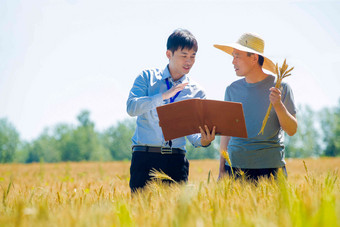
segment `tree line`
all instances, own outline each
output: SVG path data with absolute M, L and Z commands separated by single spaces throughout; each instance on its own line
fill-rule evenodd
M 61 123 L 51 128 L 46 128 L 39 137 L 29 142 L 21 140 L 19 134 L 13 125 L 6 119 L 0 119 L 0 163 L 7 163 L 14 162 L 21 163 L 44 162 L 87 161 L 131 160 L 131 138 L 135 129 L 135 119 L 129 119 L 121 121 L 101 132 L 95 131 L 95 124 L 90 118 L 90 111 L 84 110 L 77 116 L 78 124 L 74 125 Z M 340 99 L 338 106 L 333 108 L 325 108 L 319 111 L 314 111 L 308 106 L 299 106 L 297 115 L 298 121 L 298 130 L 295 136 L 290 137 L 285 134 L 285 143 L 286 157 L 300 158 L 307 157 L 334 156 L 340 156 Z M 195 148 L 189 143 L 187 143 L 187 155 L 188 159 L 214 159 L 219 157 L 219 136 L 208 148 Z

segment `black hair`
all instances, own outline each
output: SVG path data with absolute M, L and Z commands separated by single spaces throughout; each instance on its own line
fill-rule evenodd
M 264 57 L 260 55 L 258 55 L 258 63 L 262 68 L 264 61 Z M 250 56 L 254 54 L 254 53 L 247 52 L 247 56 Z
M 198 44 L 196 39 L 193 35 L 192 33 L 185 29 L 176 29 L 169 37 L 167 41 L 167 50 L 169 50 L 173 53 L 180 48 L 181 48 L 181 50 L 185 49 L 189 49 L 189 50 L 193 49 L 196 53 L 198 49 Z
M 257 56 L 259 56 L 258 61 L 259 64 L 262 68 L 264 61 L 264 57 L 260 55 Z

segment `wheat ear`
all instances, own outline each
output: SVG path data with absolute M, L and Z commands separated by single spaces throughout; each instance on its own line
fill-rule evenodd
M 283 64 L 279 69 L 278 64 L 276 64 L 275 69 L 277 75 L 277 79 L 276 83 L 275 88 L 279 88 L 281 85 L 281 81 L 282 83 L 283 78 L 290 76 L 292 74 L 288 74 L 295 68 L 293 67 L 288 70 L 288 66 L 286 63 L 286 59 L 285 59 Z M 271 109 L 272 109 L 272 105 L 271 102 L 268 108 L 267 112 L 263 121 L 261 129 L 258 135 L 262 134 L 263 135 L 265 127 L 267 123 Z

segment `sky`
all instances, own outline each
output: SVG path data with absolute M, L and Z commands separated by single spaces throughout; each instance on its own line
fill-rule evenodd
M 190 30 L 198 40 L 199 47 L 195 64 L 189 75 L 204 88 L 209 99 L 223 100 L 226 86 L 238 79 L 231 63 L 231 56 L 213 47 L 213 44 L 225 44 L 235 42 L 244 32 L 252 32 L 261 36 L 265 41 L 265 55 L 276 63 L 282 64 L 285 58 L 290 67 L 295 66 L 291 76 L 284 79 L 292 88 L 297 106 L 308 105 L 316 111 L 326 107 L 334 107 L 340 104 L 340 74 L 340 1 L 273 1 L 189 0 L 8 0 L 0 0 L 0 118 L 6 118 L 20 134 L 20 138 L 28 141 L 38 138 L 45 128 L 51 128 L 60 123 L 77 125 L 77 115 L 83 110 L 90 110 L 90 118 L 95 124 L 97 130 L 102 131 L 126 119 L 130 118 L 126 112 L 126 101 L 134 80 L 142 70 L 149 68 L 164 68 L 168 62 L 165 54 L 167 37 L 177 28 L 184 28 Z

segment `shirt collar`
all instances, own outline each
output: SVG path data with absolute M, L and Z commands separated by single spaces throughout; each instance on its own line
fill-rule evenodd
M 175 83 L 174 82 L 171 76 L 169 69 L 169 65 L 167 65 L 164 70 L 163 72 L 162 79 L 165 80 L 167 78 L 169 78 L 169 80 L 171 83 Z M 187 80 L 187 75 L 182 76 L 178 81 L 177 79 L 176 84 L 182 83 Z

